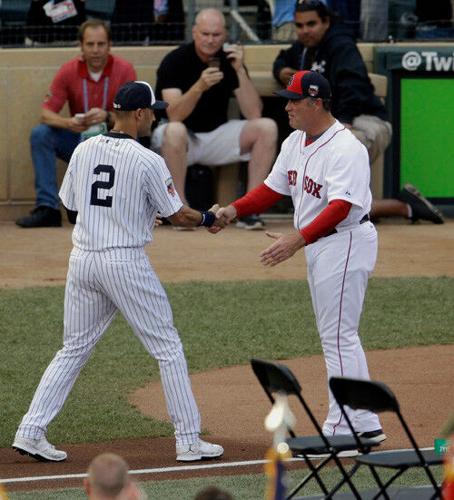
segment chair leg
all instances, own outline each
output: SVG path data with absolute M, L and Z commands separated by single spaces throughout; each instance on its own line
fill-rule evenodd
M 382 481 L 379 475 L 373 466 L 369 465 L 369 468 L 374 478 L 380 489 L 379 492 L 383 491 L 383 495 L 385 499 L 385 500 L 389 500 L 389 496 L 386 491 L 386 487 L 384 486 Z
M 342 480 L 331 490 L 327 496 L 327 498 L 331 498 L 336 491 L 344 484 L 347 483 L 351 490 L 354 496 L 359 500 L 361 500 L 361 496 L 351 480 L 351 478 L 354 473 L 359 466 L 355 469 L 355 465 L 348 473 L 345 469 L 340 460 L 338 456 L 334 454 L 333 458 L 338 468 L 341 472 L 343 476 L 343 480 Z
M 339 481 L 330 491 L 328 495 L 328 497 L 330 497 L 334 495 L 345 483 L 349 484 L 349 485 L 352 490 L 352 492 L 356 497 L 355 492 L 357 491 L 356 488 L 352 489 L 350 485 L 350 483 L 345 477 Z M 360 464 L 355 464 L 349 471 L 345 471 L 347 476 L 351 479 L 357 470 L 360 466 Z
M 318 472 L 332 457 L 328 457 L 324 459 L 315 467 L 311 461 L 311 460 L 306 457 L 304 457 L 307 465 L 311 472 L 289 493 L 285 500 L 289 500 L 295 496 L 297 492 L 301 490 L 301 489 L 310 479 L 314 478 L 318 484 L 324 495 L 328 495 L 328 490 L 323 482 L 320 477 Z
M 380 479 L 379 485 L 380 483 L 380 489 L 378 493 L 374 496 L 372 500 L 377 500 L 383 494 L 384 498 L 387 500 L 390 498 L 386 491 L 389 486 L 401 475 L 409 468 L 403 468 L 401 469 L 400 469 L 387 481 L 383 484 Z

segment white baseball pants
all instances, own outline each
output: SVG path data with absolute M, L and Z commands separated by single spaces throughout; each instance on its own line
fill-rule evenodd
M 358 333 L 361 314 L 369 276 L 375 265 L 377 254 L 377 233 L 372 223 L 366 222 L 352 228 L 321 239 L 305 248 L 308 271 L 308 279 L 317 326 L 323 348 L 328 378 L 335 376 L 343 376 L 352 378 L 369 379 L 368 366 Z M 326 435 L 343 434 L 351 434 L 348 426 L 333 396 L 329 390 L 329 411 L 322 430 Z M 376 430 L 381 427 L 377 414 L 366 411 L 351 411 L 352 423 L 359 432 Z
M 81 370 L 88 360 L 95 346 L 119 309 L 148 352 L 158 361 L 168 412 L 174 425 L 177 445 L 194 443 L 200 432 L 200 415 L 193 395 L 182 345 L 178 333 L 174 327 L 172 311 L 166 294 L 145 253 L 143 248 L 132 249 L 128 248 L 97 252 L 84 251 L 74 248 L 71 253 L 66 285 L 64 311 L 64 337 L 63 347 L 56 355 L 44 373 L 27 413 L 24 417 L 18 430 L 18 435 L 29 438 L 39 438 L 46 433 L 47 427 L 61 409 Z

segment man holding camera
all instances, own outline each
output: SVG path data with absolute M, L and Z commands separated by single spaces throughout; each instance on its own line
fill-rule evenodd
M 110 54 L 111 40 L 110 29 L 103 20 L 91 19 L 79 26 L 79 41 L 81 55 L 64 63 L 55 76 L 42 105 L 41 116 L 41 124 L 33 128 L 30 139 L 33 165 L 35 172 L 36 207 L 30 215 L 17 219 L 16 224 L 24 228 L 62 226 L 57 186 L 56 163 L 57 157 L 68 163 L 74 150 L 81 140 L 105 132 L 111 123 L 110 114 L 114 97 L 121 85 L 136 78 L 136 72 L 130 62 Z M 70 117 L 62 116 L 60 112 L 67 101 L 69 107 Z M 72 215 L 68 213 L 71 222 L 75 222 Z
M 220 10 L 209 8 L 201 11 L 196 17 L 192 32 L 194 42 L 183 45 L 169 53 L 162 61 L 157 72 L 157 96 L 170 103 L 152 137 L 152 147 L 159 150 L 165 160 L 173 177 L 176 189 L 182 200 L 186 204 L 185 187 L 187 167 L 193 164 L 216 166 L 241 161 L 249 161 L 247 191 L 264 182 L 274 160 L 276 150 L 277 128 L 273 120 L 261 117 L 262 102 L 249 77 L 243 61 L 243 48 L 238 44 L 225 44 L 226 37 L 225 20 Z M 236 97 L 240 111 L 245 120 L 228 120 L 228 105 L 232 93 Z M 249 229 L 261 229 L 265 225 L 257 214 L 239 222 L 242 227 Z

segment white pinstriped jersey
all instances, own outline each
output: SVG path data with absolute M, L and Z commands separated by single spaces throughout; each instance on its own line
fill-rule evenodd
M 83 142 L 75 150 L 69 164 L 59 195 L 65 207 L 78 212 L 77 220 L 73 233 L 73 243 L 76 248 L 96 251 L 120 247 L 141 247 L 151 240 L 154 221 L 158 212 L 164 217 L 174 214 L 182 207 L 182 203 L 173 186 L 171 175 L 163 159 L 158 155 L 144 147 L 127 134 L 110 133 L 105 135 L 99 135 Z
M 312 144 L 304 146 L 306 137 L 303 131 L 294 131 L 284 142 L 279 155 L 265 183 L 269 187 L 279 193 L 291 196 L 295 207 L 294 224 L 296 229 L 301 229 L 311 223 L 330 201 L 337 199 L 353 203 L 348 216 L 335 227 L 346 228 L 359 222 L 370 210 L 372 198 L 369 187 L 370 175 L 369 160 L 367 150 L 353 134 L 337 121 Z

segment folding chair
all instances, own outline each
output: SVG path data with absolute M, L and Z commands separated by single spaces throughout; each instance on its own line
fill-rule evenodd
M 287 429 L 291 437 L 286 441 L 294 455 L 303 456 L 310 471 L 296 487 L 287 495 L 287 500 L 293 498 L 310 479 L 314 478 L 326 498 L 331 498 L 338 489 L 347 482 L 354 497 L 360 499 L 360 494 L 351 480 L 351 476 L 355 471 L 346 471 L 339 458 L 338 453 L 349 450 L 358 450 L 357 440 L 351 435 L 325 436 L 320 425 L 301 394 L 301 386 L 293 373 L 285 365 L 257 359 L 251 359 L 251 365 L 254 372 L 271 403 L 275 401 L 273 394 L 278 393 L 296 397 L 304 409 L 316 431 L 318 435 L 304 436 L 296 436 L 292 429 Z M 340 482 L 330 491 L 320 476 L 320 470 L 332 460 L 334 461 L 342 475 Z M 363 449 L 368 450 L 378 444 L 368 439 L 360 438 Z M 324 458 L 315 466 L 311 460 L 310 455 L 319 455 L 324 454 Z
M 433 495 L 425 498 L 441 498 L 441 489 L 437 483 L 429 466 L 443 464 L 443 457 L 435 454 L 434 449 L 424 450 L 420 449 L 409 427 L 403 417 L 396 397 L 388 386 L 381 382 L 351 379 L 342 377 L 332 377 L 329 382 L 331 390 L 340 408 L 357 443 L 359 451 L 363 452 L 361 440 L 358 436 L 344 407 L 348 406 L 354 410 L 369 410 L 376 413 L 390 411 L 396 414 L 413 448 L 412 450 L 397 451 L 371 452 L 355 458 L 357 464 L 368 466 L 377 483 L 379 490 L 372 498 L 376 499 L 383 495 L 386 499 L 390 498 L 387 491 L 392 483 L 408 469 L 418 467 L 424 470 L 431 484 L 430 493 Z M 382 482 L 375 468 L 383 468 L 394 469 L 394 473 L 386 482 Z M 411 488 L 406 488 L 407 498 L 416 498 Z M 404 498 L 402 489 L 398 498 Z

